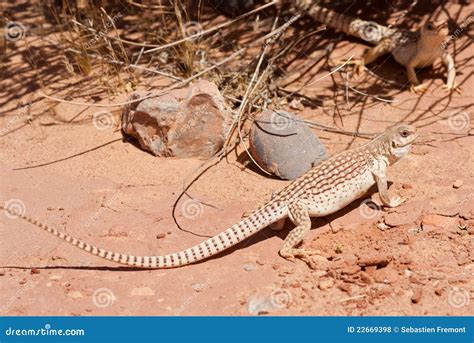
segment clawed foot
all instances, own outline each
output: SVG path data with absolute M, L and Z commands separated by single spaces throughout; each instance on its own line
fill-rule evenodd
M 420 85 L 411 85 L 410 87 L 410 91 L 416 94 L 422 94 L 426 92 L 427 90 L 427 86 L 423 84 L 418 84 Z
M 284 250 L 280 250 L 280 255 L 284 258 L 292 262 L 295 262 L 296 258 L 297 258 L 303 261 L 312 269 L 316 269 L 316 265 L 311 257 L 312 256 L 316 255 L 321 256 L 323 256 L 322 252 L 318 250 L 307 250 L 302 248 L 298 248 L 298 249 L 293 248 L 293 249 Z
M 388 204 L 386 205 L 389 207 L 397 207 L 401 205 L 401 204 L 407 200 L 408 199 L 399 196 L 395 196 L 395 197 L 390 198 L 390 200 Z
M 250 216 L 253 212 L 254 211 L 248 210 L 246 211 L 241 215 L 241 219 L 244 219 Z
M 442 86 L 445 91 L 450 93 L 455 92 L 459 94 L 462 94 L 463 91 L 461 87 L 455 84 L 451 86 L 446 84 Z
M 365 65 L 363 61 L 359 60 L 355 60 L 353 64 L 354 64 L 354 71 L 357 76 L 362 76 L 365 72 Z
M 357 60 L 336 60 L 335 63 L 339 65 L 347 64 L 348 65 L 353 65 L 354 67 L 354 72 L 356 76 L 360 76 L 364 74 L 365 72 L 365 65 L 363 61 L 359 59 L 355 59 Z

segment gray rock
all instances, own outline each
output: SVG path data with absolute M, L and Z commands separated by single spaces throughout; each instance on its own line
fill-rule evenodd
M 192 289 L 197 292 L 201 292 L 202 291 L 207 287 L 207 283 L 195 283 L 191 284 Z
M 244 270 L 250 272 L 248 271 L 252 271 L 256 269 L 256 266 L 255 265 L 251 263 L 246 263 L 248 264 L 244 264 L 243 267 Z
M 247 310 L 251 315 L 255 315 L 266 314 L 270 312 L 274 309 L 274 307 L 269 298 L 270 297 L 258 296 L 252 296 L 248 301 L 247 306 Z
M 293 114 L 285 111 L 273 111 L 267 110 L 258 117 L 253 124 L 250 131 L 250 151 L 253 157 L 258 163 L 262 167 L 267 171 L 283 179 L 292 180 L 302 175 L 311 168 L 327 158 L 326 150 L 324 146 L 318 138 L 304 122 Z
M 165 95 L 149 98 L 139 102 L 128 105 L 122 111 L 122 131 L 125 136 L 131 136 L 137 140 L 141 148 L 150 152 L 156 156 L 167 157 L 171 156 L 180 157 L 192 157 L 209 158 L 221 149 L 231 122 L 231 113 L 215 84 L 204 80 L 200 80 L 186 88 L 173 90 Z M 130 99 L 136 99 L 141 97 L 145 94 L 134 94 Z

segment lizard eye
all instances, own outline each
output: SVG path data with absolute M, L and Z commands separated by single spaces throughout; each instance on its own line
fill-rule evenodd
M 432 23 L 428 23 L 427 25 L 427 29 L 429 30 L 433 30 L 434 29 L 434 25 Z
M 401 136 L 405 138 L 408 137 L 409 133 L 407 130 L 403 130 L 401 133 Z

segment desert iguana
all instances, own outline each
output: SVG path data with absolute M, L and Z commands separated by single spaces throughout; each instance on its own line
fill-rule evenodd
M 312 252 L 297 247 L 311 227 L 310 217 L 319 217 L 328 215 L 337 211 L 364 195 L 372 185 L 377 184 L 380 197 L 384 205 L 391 207 L 399 206 L 405 199 L 398 197 L 390 197 L 387 190 L 387 167 L 409 153 L 412 144 L 417 136 L 415 128 L 409 125 L 399 124 L 379 135 L 371 141 L 359 147 L 335 155 L 316 166 L 275 194 L 271 200 L 231 227 L 206 241 L 180 252 L 159 256 L 134 256 L 110 251 L 91 245 L 1 205 L 0 207 L 11 215 L 18 216 L 77 247 L 99 257 L 122 264 L 143 268 L 171 268 L 189 264 L 206 259 L 227 249 L 270 225 L 287 217 L 297 226 L 289 234 L 279 252 L 281 256 L 290 260 L 299 257 L 308 262 Z
M 297 0 L 295 4 L 297 10 L 308 15 L 315 20 L 337 30 L 362 39 L 376 46 L 366 50 L 361 59 L 352 62 L 356 68 L 356 72 L 360 74 L 363 70 L 365 65 L 371 63 L 381 56 L 390 53 L 398 63 L 406 67 L 407 76 L 411 85 L 410 89 L 417 94 L 426 91 L 427 87 L 419 82 L 414 69 L 431 66 L 437 58 L 441 59 L 447 70 L 447 81 L 444 87 L 451 91 L 455 89 L 459 91 L 455 84 L 455 65 L 453 57 L 444 49 L 444 41 L 449 33 L 446 22 L 437 25 L 429 21 L 416 31 L 401 30 L 384 26 L 374 22 L 354 18 L 340 14 L 314 4 L 315 0 Z

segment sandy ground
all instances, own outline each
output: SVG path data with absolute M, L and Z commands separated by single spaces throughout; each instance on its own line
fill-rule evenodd
M 279 233 L 266 229 L 230 250 L 204 262 L 172 270 L 136 270 L 116 265 L 87 254 L 55 238 L 26 222 L 0 214 L 0 315 L 244 315 L 260 313 L 281 315 L 474 315 L 474 257 L 473 252 L 474 206 L 473 117 L 472 94 L 473 50 L 471 46 L 457 53 L 458 81 L 465 93 L 448 96 L 441 87 L 446 77 L 441 66 L 420 73 L 421 79 L 429 85 L 429 91 L 422 98 L 396 86 L 371 86 L 376 76 L 350 80 L 351 86 L 370 94 L 377 94 L 395 102 L 385 102 L 351 92 L 346 100 L 343 80 L 340 89 L 334 91 L 332 82 L 327 78 L 304 89 L 304 94 L 319 102 L 295 113 L 303 118 L 343 130 L 376 133 L 397 122 L 409 122 L 418 127 L 421 135 L 411 154 L 389 170 L 390 192 L 409 198 L 406 203 L 395 209 L 369 208 L 363 200 L 372 198 L 375 204 L 380 204 L 376 188 L 347 208 L 327 218 L 315 219 L 303 246 L 321 250 L 314 270 L 299 260 L 294 264 L 279 257 L 278 251 L 291 225 Z M 207 172 L 194 183 L 189 192 L 200 203 L 191 201 L 185 196 L 175 205 L 175 217 L 183 231 L 173 221 L 173 208 L 185 181 L 190 179 L 203 161 L 196 159 L 157 158 L 120 139 L 118 108 L 108 110 L 116 115 L 114 124 L 100 131 L 90 118 L 101 109 L 55 103 L 41 98 L 35 87 L 28 87 L 28 79 L 34 72 L 22 59 L 19 53 L 11 57 L 12 62 L 24 66 L 24 72 L 7 74 L 3 79 L 0 146 L 1 201 L 24 210 L 27 215 L 101 247 L 131 254 L 161 254 L 183 249 L 202 240 L 198 235 L 214 235 L 239 220 L 242 214 L 269 199 L 273 190 L 282 188 L 287 182 L 266 177 L 245 165 L 248 161 L 241 148 Z M 314 129 L 332 154 L 366 142 L 362 139 Z M 370 68 L 380 75 L 405 83 L 404 70 L 391 59 Z M 88 101 L 87 96 L 82 97 L 80 84 L 58 71 L 58 84 L 65 88 L 76 87 L 74 101 Z M 365 46 L 357 41 L 347 41 L 333 52 L 332 58 L 347 56 L 353 50 L 360 53 Z M 310 76 L 316 78 L 327 74 L 328 68 L 318 65 Z M 116 102 L 127 98 L 123 95 L 109 100 Z M 469 38 L 463 35 L 457 43 L 465 43 Z M 31 108 L 24 106 L 32 100 Z

